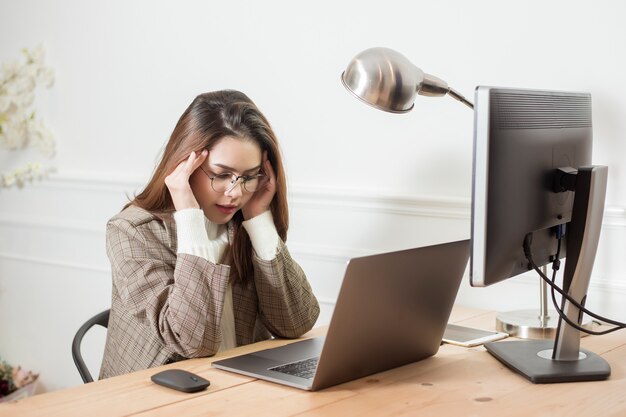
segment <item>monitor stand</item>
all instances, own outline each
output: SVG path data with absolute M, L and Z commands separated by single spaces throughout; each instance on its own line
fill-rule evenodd
M 555 340 L 532 340 L 493 342 L 485 344 L 485 348 L 494 356 L 507 366 L 535 383 L 546 383 L 603 380 L 610 376 L 610 366 L 601 356 L 584 349 L 580 349 L 580 331 L 559 318 Z M 577 178 L 572 182 L 575 192 L 572 219 L 568 226 L 567 239 L 568 252 L 563 280 L 563 290 L 580 304 L 584 305 L 598 243 L 604 209 L 608 168 L 604 166 L 581 167 L 575 174 Z M 581 324 L 582 311 L 563 297 L 561 308 L 569 320 L 575 323 Z
M 525 340 L 521 341 L 493 342 L 485 344 L 485 348 L 494 356 L 508 367 L 521 374 L 534 383 L 548 383 L 605 380 L 610 374 L 610 366 L 603 358 L 596 354 L 584 349 L 579 349 L 579 359 L 570 361 L 552 359 L 554 345 L 554 341 L 548 340 Z

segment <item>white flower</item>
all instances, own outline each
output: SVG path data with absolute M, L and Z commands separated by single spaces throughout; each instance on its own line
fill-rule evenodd
M 13 173 L 10 173 L 3 175 L 2 178 L 3 185 L 8 187 L 9 186 L 16 184 L 16 178 L 14 174 Z
M 2 135 L 4 144 L 8 149 L 13 150 L 21 148 L 25 145 L 26 131 L 26 125 L 22 122 L 12 120 L 8 123 L 3 125 L 3 129 Z
M 23 66 L 20 72 L 21 77 L 30 78 L 36 78 L 37 73 L 39 68 L 38 65 L 35 64 L 31 62 Z
M 34 119 L 30 119 L 27 124 L 28 135 L 30 136 L 33 145 L 37 148 L 44 154 L 50 157 L 54 155 L 55 151 L 55 144 L 51 132 L 43 126 L 43 124 L 39 121 Z
M 43 63 L 45 56 L 45 52 L 41 44 L 31 50 L 24 48 L 23 51 L 24 55 L 26 56 L 28 60 L 38 66 L 43 66 L 44 62 Z
M 0 76 L 0 146 L 12 151 L 28 147 L 33 147 L 50 157 L 54 155 L 55 149 L 55 142 L 52 134 L 36 116 L 36 112 L 31 109 L 34 102 L 37 84 L 43 84 L 47 89 L 54 84 L 54 73 L 52 69 L 45 66 L 44 60 L 45 54 L 41 45 L 31 50 L 24 49 L 23 53 L 27 61 L 22 64 L 16 61 L 3 64 Z M 0 172 L 0 186 L 22 185 L 27 181 L 45 176 L 51 169 L 44 169 L 40 163 L 33 162 L 7 173 Z
M 43 173 L 42 166 L 40 163 L 34 162 L 36 163 L 29 163 L 27 166 L 28 170 L 30 171 L 33 176 L 39 178 Z
M 10 98 L 6 95 L 2 94 L 0 94 L 0 114 L 3 113 L 8 110 L 9 106 L 10 106 L 11 102 Z M 0 118 L 0 120 L 0 125 L 2 122 Z
M 13 61 L 3 64 L 2 69 L 3 74 L 2 83 L 6 82 L 6 80 L 9 80 L 19 73 L 21 65 L 20 65 L 18 61 Z
M 33 91 L 29 92 L 24 92 L 14 97 L 14 102 L 18 109 L 19 108 L 25 108 L 29 107 L 33 104 L 35 96 Z
M 37 77 L 38 81 L 42 83 L 44 87 L 49 88 L 53 86 L 55 80 L 54 71 L 50 68 L 45 67 L 47 68 L 40 68 L 37 73 Z
M 35 74 L 21 74 L 17 75 L 11 80 L 7 84 L 5 88 L 7 94 L 11 96 L 19 95 L 26 93 L 30 93 L 34 91 L 36 86 L 36 78 Z

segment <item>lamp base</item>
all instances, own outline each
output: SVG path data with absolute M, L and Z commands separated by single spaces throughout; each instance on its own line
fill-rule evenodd
M 496 317 L 496 330 L 503 332 L 515 337 L 525 339 L 555 339 L 559 316 L 556 312 L 551 310 L 545 318 L 540 317 L 538 310 L 518 310 L 501 313 Z M 585 316 L 581 327 L 590 330 L 593 328 L 593 322 L 589 318 Z M 586 333 L 580 332 L 582 337 L 586 336 Z

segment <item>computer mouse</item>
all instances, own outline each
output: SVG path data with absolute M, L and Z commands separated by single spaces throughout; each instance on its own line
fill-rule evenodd
M 180 369 L 169 369 L 155 374 L 151 376 L 151 380 L 155 383 L 169 388 L 188 393 L 200 391 L 208 387 L 210 383 L 209 381 L 191 372 Z

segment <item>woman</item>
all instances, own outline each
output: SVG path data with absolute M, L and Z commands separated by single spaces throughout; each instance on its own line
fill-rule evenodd
M 112 302 L 105 350 L 100 379 L 189 358 L 210 356 L 219 351 L 269 338 L 273 336 L 295 339 L 311 329 L 319 315 L 319 305 L 301 268 L 291 257 L 285 245 L 288 223 L 285 176 L 276 137 L 267 120 L 247 96 L 238 91 L 220 91 L 199 95 L 181 116 L 166 146 L 162 158 L 146 188 L 107 224 L 107 253 L 111 262 L 113 279 Z

